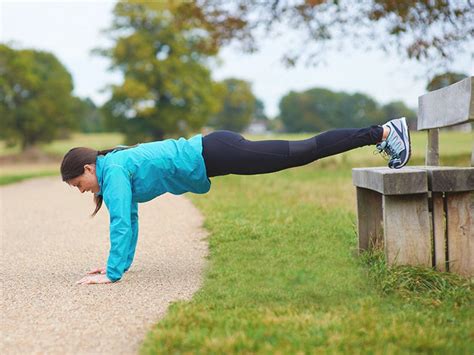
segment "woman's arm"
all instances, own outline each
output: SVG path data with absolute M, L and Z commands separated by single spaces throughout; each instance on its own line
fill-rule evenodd
M 132 194 L 130 177 L 127 171 L 123 167 L 116 165 L 110 165 L 104 173 L 104 186 L 103 197 L 109 211 L 110 221 L 110 250 L 107 263 L 106 276 L 113 282 L 118 281 L 122 276 L 125 270 L 128 265 L 129 251 L 132 240 Z
M 124 272 L 125 270 L 125 272 L 129 270 L 134 258 L 138 237 L 139 228 L 138 219 L 138 206 L 137 202 L 133 202 L 131 208 L 131 216 L 132 234 L 132 238 L 130 242 L 129 251 L 126 266 Z

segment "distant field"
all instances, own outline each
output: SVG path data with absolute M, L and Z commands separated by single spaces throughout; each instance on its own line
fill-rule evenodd
M 84 146 L 99 149 L 105 149 L 123 143 L 123 135 L 118 133 L 106 133 L 88 134 L 76 133 L 72 135 L 70 139 L 62 140 L 56 140 L 50 143 L 41 145 L 41 148 L 44 152 L 60 156 L 66 153 L 70 149 L 77 146 Z M 16 154 L 20 152 L 20 147 L 7 148 L 4 142 L 0 140 L 0 155 Z
M 0 171 L 0 185 L 8 184 L 39 176 L 47 176 L 59 174 L 60 161 L 63 155 L 70 149 L 74 147 L 81 146 L 89 147 L 97 149 L 106 149 L 123 143 L 123 135 L 115 133 L 99 134 L 74 134 L 69 140 L 57 140 L 47 144 L 40 145 L 41 150 L 46 153 L 57 157 L 57 161 L 52 161 L 33 163 L 22 162 L 6 163 L 2 163 Z M 7 148 L 4 142 L 0 140 L 0 157 L 13 154 L 18 154 L 20 151 L 19 147 Z
M 124 143 L 123 135 L 115 133 L 106 133 L 102 134 L 74 134 L 69 140 L 58 140 L 51 143 L 42 145 L 41 149 L 45 152 L 57 156 L 58 162 L 38 163 L 26 163 L 2 164 L 0 171 L 0 176 L 6 177 L 3 181 L 13 182 L 38 175 L 53 175 L 59 173 L 59 162 L 62 156 L 72 147 L 83 146 L 99 149 L 105 149 Z M 442 158 L 441 165 L 452 165 L 469 166 L 474 137 L 474 133 L 454 132 L 442 132 L 440 136 L 440 147 Z M 338 169 L 341 167 L 376 166 L 386 165 L 378 154 L 373 155 L 374 147 L 364 147 L 337 156 L 321 160 L 318 164 L 319 168 Z M 412 159 L 409 165 L 423 165 L 426 146 L 426 132 L 413 132 L 412 137 Z M 314 134 L 302 134 L 244 135 L 245 138 L 252 140 L 285 139 L 294 140 L 309 138 Z M 20 148 L 6 148 L 4 142 L 0 140 L 0 156 L 18 153 Z

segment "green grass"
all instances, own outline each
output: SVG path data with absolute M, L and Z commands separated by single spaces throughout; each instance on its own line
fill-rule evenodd
M 0 175 L 0 186 L 14 183 L 22 181 L 27 179 L 41 177 L 58 175 L 58 171 L 40 171 L 38 172 L 26 173 L 22 174 Z
M 209 237 L 210 254 L 203 285 L 190 302 L 177 302 L 172 304 L 166 317 L 151 330 L 142 345 L 140 353 L 263 353 L 267 354 L 322 353 L 428 353 L 469 354 L 474 352 L 474 306 L 472 283 L 450 274 L 437 273 L 427 269 L 403 267 L 389 269 L 380 255 L 356 256 L 356 234 L 355 195 L 351 180 L 351 166 L 361 166 L 360 162 L 382 166 L 381 158 L 375 159 L 366 148 L 301 167 L 267 175 L 247 176 L 230 176 L 214 178 L 211 192 L 205 196 L 189 195 L 205 216 L 205 226 L 211 233 Z M 457 163 L 469 157 L 473 137 L 469 135 L 461 147 L 451 148 Z M 414 137 L 414 155 L 424 155 L 418 152 L 423 142 Z M 447 136 L 449 141 L 458 145 L 464 135 Z
M 66 152 L 73 147 L 82 146 L 98 149 L 104 149 L 112 147 L 123 143 L 123 135 L 115 133 L 85 134 L 73 134 L 70 139 L 54 141 L 48 144 L 44 144 L 40 146 L 41 151 L 51 156 L 55 157 L 53 161 L 33 163 L 35 162 L 22 163 L 21 160 L 8 164 L 2 164 L 2 168 L 0 171 L 0 185 L 5 185 L 36 177 L 58 175 L 60 163 L 61 159 Z M 0 142 L 0 156 L 15 154 L 19 154 L 20 150 L 18 147 L 7 148 L 2 140 Z
M 40 145 L 42 151 L 53 155 L 62 156 L 70 149 L 74 147 L 82 146 L 100 149 L 107 149 L 123 143 L 123 135 L 118 133 L 97 133 L 91 134 L 75 133 L 68 139 L 56 140 L 50 143 Z M 0 155 L 16 154 L 20 153 L 20 146 L 11 147 L 7 147 L 3 141 L 0 141 Z
M 351 166 L 384 165 L 380 157 L 372 155 L 373 147 L 366 147 L 302 167 L 267 175 L 251 176 L 231 176 L 214 178 L 211 192 L 205 196 L 189 195 L 206 217 L 205 226 L 211 233 L 209 237 L 210 252 L 208 265 L 202 287 L 190 302 L 177 302 L 172 304 L 166 317 L 152 329 L 142 344 L 141 353 L 263 353 L 268 354 L 323 353 L 425 353 L 470 354 L 474 352 L 474 307 L 472 284 L 464 279 L 426 269 L 402 267 L 388 269 L 381 254 L 368 254 L 361 258 L 356 256 L 355 195 L 351 180 Z M 469 165 L 473 134 L 447 133 L 441 135 L 441 150 L 446 164 Z M 121 143 L 112 138 L 106 142 L 100 138 L 94 143 L 91 137 L 84 135 L 84 141 L 62 142 L 47 148 L 61 153 L 73 146 L 109 147 Z M 413 164 L 422 164 L 426 140 L 424 134 L 413 134 Z M 293 139 L 306 138 L 311 135 L 267 137 L 271 139 L 284 138 Z M 265 138 L 247 136 L 251 139 Z
M 461 305 L 470 301 L 474 290 L 473 280 L 461 277 L 452 273 L 438 272 L 430 268 L 409 266 L 393 266 L 389 268 L 386 263 L 384 255 L 382 251 L 367 251 L 361 255 L 361 261 L 368 266 L 369 275 L 375 282 L 379 290 L 385 294 L 397 293 L 401 296 L 408 299 L 416 298 L 418 301 L 439 304 L 444 301 L 450 302 L 455 306 Z

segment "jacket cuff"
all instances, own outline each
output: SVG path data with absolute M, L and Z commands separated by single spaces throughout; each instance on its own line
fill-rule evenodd
M 121 277 L 113 277 L 107 272 L 106 271 L 106 275 L 109 280 L 113 282 L 115 282 L 121 279 Z

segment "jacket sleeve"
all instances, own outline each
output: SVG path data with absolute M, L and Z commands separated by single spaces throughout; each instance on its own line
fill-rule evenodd
M 110 221 L 110 250 L 108 258 L 106 274 L 109 279 L 114 282 L 121 278 L 127 265 L 130 244 L 132 239 L 132 225 L 131 221 L 132 199 L 132 194 L 130 177 L 128 173 L 123 167 L 116 165 L 112 165 L 107 168 L 104 175 L 104 183 L 105 189 L 103 192 L 103 199 L 109 211 Z
M 139 226 L 138 221 L 138 206 L 137 202 L 133 202 L 131 208 L 131 219 L 132 233 L 132 237 L 130 243 L 127 261 L 125 268 L 125 272 L 129 270 L 133 261 L 136 249 L 136 248 L 138 237 Z

